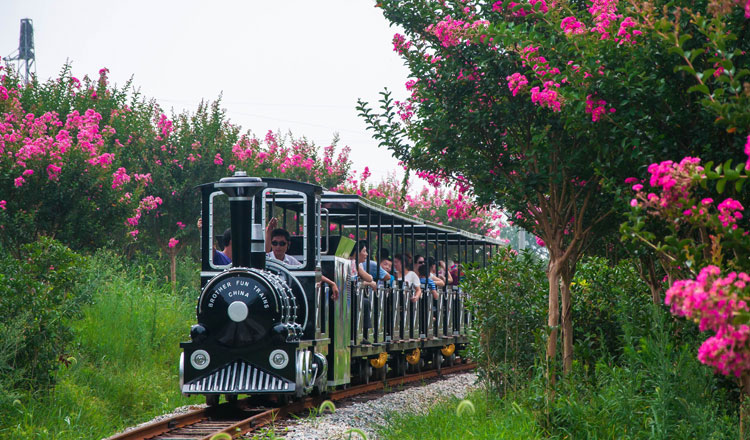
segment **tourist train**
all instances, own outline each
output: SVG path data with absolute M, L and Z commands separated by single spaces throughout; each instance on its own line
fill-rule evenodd
M 269 394 L 284 400 L 402 374 L 421 369 L 453 365 L 458 351 L 466 347 L 472 318 L 464 303 L 467 293 L 460 288 L 461 269 L 454 273 L 457 280 L 437 289 L 437 300 L 422 283 L 422 296 L 415 299 L 415 286 L 396 279 L 393 269 L 388 271 L 391 280 L 365 286 L 354 267 L 357 260 L 349 257 L 365 247 L 370 254 L 365 265 L 380 264 L 387 249 L 391 257 L 419 254 L 436 261 L 452 259 L 459 268 L 485 264 L 501 244 L 498 240 L 429 222 L 386 207 L 356 195 L 326 191 L 317 185 L 282 179 L 249 177 L 238 171 L 233 176 L 199 186 L 201 194 L 201 289 L 197 307 L 197 322 L 190 330 L 190 341 L 181 343 L 182 351 L 179 363 L 181 392 L 186 395 L 205 395 L 208 405 L 217 405 L 222 394 L 231 401 L 241 394 Z M 266 228 L 271 218 L 290 233 L 287 253 L 296 260 L 294 265 L 267 256 Z M 215 248 L 225 228 L 231 228 L 232 262 L 221 266 L 214 259 Z M 329 280 L 337 286 L 339 296 L 333 295 L 332 286 L 320 280 Z

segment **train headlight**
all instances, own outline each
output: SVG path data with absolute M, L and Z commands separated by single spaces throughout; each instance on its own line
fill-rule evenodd
M 234 301 L 229 305 L 227 309 L 227 313 L 229 317 L 232 321 L 239 322 L 244 321 L 247 317 L 249 312 L 247 306 L 244 302 L 240 301 Z
M 210 361 L 210 355 L 204 350 L 197 350 L 191 354 L 190 360 L 191 364 L 195 369 L 200 370 L 205 369 L 209 365 Z
M 287 366 L 289 361 L 289 356 L 284 350 L 278 349 L 271 352 L 269 358 L 269 362 L 273 368 L 278 369 L 282 369 Z

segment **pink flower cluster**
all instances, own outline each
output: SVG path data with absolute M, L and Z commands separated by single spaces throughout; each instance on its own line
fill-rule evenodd
M 737 220 L 742 219 L 743 215 L 740 211 L 743 211 L 744 209 L 740 202 L 730 198 L 728 198 L 720 203 L 717 208 L 719 212 L 718 217 L 723 227 L 729 227 L 732 229 L 737 229 L 738 227 L 736 223 Z
M 635 36 L 642 35 L 642 31 L 635 29 L 630 28 L 635 28 L 637 24 L 634 19 L 630 17 L 626 17 L 620 24 L 619 31 L 618 29 L 617 36 L 613 39 L 621 44 L 627 42 L 633 44 L 637 43 L 634 39 Z
M 568 35 L 579 35 L 585 33 L 585 28 L 584 24 L 577 20 L 577 18 L 573 16 L 570 16 L 562 19 L 560 28 Z
M 514 98 L 518 93 L 522 91 L 524 87 L 528 84 L 528 79 L 523 75 L 517 72 L 505 78 L 508 82 L 508 86 L 511 91 Z
M 393 43 L 394 51 L 399 52 L 397 53 L 402 54 L 407 53 L 412 43 L 406 40 L 404 36 L 396 32 L 393 37 Z
M 672 161 L 666 161 L 652 164 L 648 167 L 648 171 L 651 175 L 649 182 L 651 187 L 661 189 L 661 194 L 650 193 L 646 196 L 640 195 L 649 205 L 656 208 L 677 209 L 681 210 L 686 204 L 690 197 L 690 193 L 693 183 L 693 175 L 703 176 L 703 169 L 700 165 L 700 158 L 684 157 L 678 165 Z M 638 201 L 634 198 L 630 205 L 637 206 Z M 635 190 L 640 192 L 641 187 Z
M 173 237 L 169 240 L 168 244 L 168 248 L 174 248 L 179 242 L 179 240 L 178 240 Z
M 750 369 L 750 347 L 747 340 L 750 335 L 750 327 L 744 324 L 734 324 L 734 319 L 738 313 L 750 312 L 746 299 L 750 294 L 750 274 L 732 272 L 722 279 L 719 267 L 711 265 L 702 269 L 695 280 L 678 280 L 666 292 L 665 304 L 671 305 L 672 313 L 693 319 L 698 322 L 701 331 L 713 330 L 716 334 L 704 342 L 700 348 L 698 357 L 701 362 L 712 366 L 724 375 L 735 374 L 738 378 L 743 371 Z
M 607 103 L 602 99 L 596 99 L 596 96 L 588 95 L 586 99 L 586 105 L 585 112 L 592 115 L 592 121 L 596 122 L 601 119 L 602 116 L 606 114 L 606 110 L 605 107 Z M 615 108 L 610 108 L 609 110 L 610 114 L 615 112 Z
M 556 112 L 561 110 L 562 103 L 560 100 L 560 96 L 555 88 L 559 88 L 559 85 L 553 81 L 547 81 L 543 83 L 543 89 L 541 89 L 537 86 L 531 89 L 531 98 L 532 102 L 543 107 L 547 107 Z
M 463 20 L 454 20 L 449 14 L 436 24 L 427 27 L 426 31 L 436 36 L 444 47 L 449 47 L 456 46 L 461 43 L 461 39 L 463 35 L 463 31 L 471 25 Z
M 601 34 L 601 39 L 608 39 L 610 36 L 608 29 L 611 23 L 615 22 L 622 16 L 617 14 L 617 6 L 618 0 L 592 0 L 592 4 L 588 9 L 589 13 L 592 15 L 595 26 L 591 31 Z

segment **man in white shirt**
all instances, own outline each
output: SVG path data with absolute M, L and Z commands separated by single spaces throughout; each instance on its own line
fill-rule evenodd
M 266 258 L 275 259 L 289 265 L 301 265 L 301 263 L 295 258 L 287 254 L 291 240 L 291 235 L 284 229 L 276 227 L 278 223 L 276 218 L 272 218 L 269 223 L 266 229 L 266 243 L 265 248 L 266 252 Z

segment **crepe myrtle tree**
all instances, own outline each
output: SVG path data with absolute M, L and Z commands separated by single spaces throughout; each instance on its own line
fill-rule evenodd
M 470 187 L 481 204 L 494 203 L 512 214 L 512 221 L 538 236 L 549 252 L 549 302 L 547 359 L 555 359 L 562 307 L 563 367 L 568 372 L 572 364 L 573 345 L 569 286 L 578 260 L 588 247 L 615 232 L 618 223 L 616 199 L 623 188 L 615 186 L 656 156 L 672 155 L 728 143 L 725 131 L 714 126 L 714 117 L 704 112 L 698 100 L 685 92 L 693 78 L 675 69 L 679 61 L 665 57 L 669 47 L 637 22 L 638 14 L 626 4 L 611 0 L 547 3 L 543 0 L 514 2 L 402 0 L 378 2 L 387 20 L 405 31 L 393 37 L 394 50 L 403 58 L 413 77 L 405 84 L 409 96 L 397 101 L 388 90 L 383 92 L 378 111 L 360 100 L 358 109 L 381 146 L 389 148 L 412 171 L 427 172 Z
M 173 284 L 176 277 L 176 257 L 188 241 L 184 237 L 194 236 L 199 207 L 196 184 L 218 180 L 240 169 L 252 175 L 282 177 L 330 186 L 344 182 L 351 165 L 348 146 L 337 152 L 336 140 L 322 150 L 305 139 L 270 132 L 260 140 L 228 121 L 219 101 L 201 104 L 195 112 L 168 117 L 154 101 L 148 101 L 130 88 L 130 81 L 120 88 L 109 84 L 107 69 L 101 69 L 97 79 L 78 79 L 71 75 L 69 66 L 65 66 L 58 78 L 44 82 L 34 81 L 25 86 L 14 72 L 9 72 L 0 79 L 0 239 L 11 251 L 39 236 L 54 237 L 76 249 L 95 249 L 102 246 L 161 251 L 169 256 Z
M 127 182 L 118 180 L 117 129 L 109 123 L 109 113 L 124 109 L 140 112 L 142 108 L 129 107 L 127 99 L 129 84 L 122 88 L 108 86 L 106 69 L 102 69 L 95 80 L 85 77 L 81 81 L 71 75 L 66 65 L 58 78 L 45 82 L 33 81 L 24 85 L 14 71 L 0 71 L 0 205 L 0 243 L 17 256 L 21 245 L 34 241 L 41 236 L 52 237 L 75 249 L 95 249 L 104 245 L 123 245 L 127 238 L 123 219 L 138 209 L 147 216 L 151 205 L 141 206 L 144 200 L 151 200 L 147 185 L 148 176 L 137 174 Z M 141 126 L 130 129 L 140 132 Z

